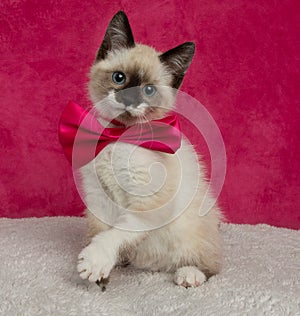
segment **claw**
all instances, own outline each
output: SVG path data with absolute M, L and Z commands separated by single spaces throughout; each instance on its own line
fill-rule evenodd
M 105 278 L 102 278 L 97 280 L 96 283 L 99 287 L 102 287 L 101 290 L 103 293 L 106 289 L 106 286 L 109 282 L 109 277 Z

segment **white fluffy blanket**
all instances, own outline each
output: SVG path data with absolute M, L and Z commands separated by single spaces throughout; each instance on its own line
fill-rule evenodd
M 82 247 L 86 226 L 85 218 L 57 217 L 56 218 L 8 219 L 0 219 L 1 264 L 0 275 L 0 314 L 5 316 L 14 315 L 81 315 L 111 315 L 115 316 L 138 315 L 256 315 L 300 315 L 300 232 L 286 229 L 260 225 L 255 226 L 226 224 L 222 226 L 225 256 L 222 274 L 213 277 L 201 287 L 185 289 L 172 284 L 172 275 L 161 273 L 154 273 L 137 270 L 130 267 L 117 269 L 112 272 L 110 281 L 105 292 L 101 292 L 99 286 L 81 281 L 77 276 L 76 267 L 77 256 Z

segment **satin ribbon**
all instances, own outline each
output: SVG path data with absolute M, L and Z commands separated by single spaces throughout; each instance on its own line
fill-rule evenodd
M 174 154 L 181 145 L 181 134 L 178 119 L 176 115 L 170 115 L 158 120 L 153 120 L 148 122 L 127 127 L 123 125 L 111 128 L 104 128 L 93 115 L 71 100 L 63 111 L 59 124 L 59 139 L 64 151 L 66 157 L 73 167 L 78 168 L 86 164 L 96 157 L 102 149 L 112 142 L 120 141 L 140 146 L 152 150 L 160 151 L 165 153 Z

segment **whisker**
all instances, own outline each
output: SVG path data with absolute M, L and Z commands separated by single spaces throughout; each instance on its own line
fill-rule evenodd
M 106 89 L 106 88 L 102 83 L 102 81 L 96 80 L 95 79 L 95 84 L 99 87 Z

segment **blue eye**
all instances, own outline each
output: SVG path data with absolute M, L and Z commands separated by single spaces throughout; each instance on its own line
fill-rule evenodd
M 124 73 L 119 71 L 117 71 L 112 74 L 112 79 L 115 84 L 119 85 L 123 85 L 126 81 L 126 77 Z
M 148 97 L 153 97 L 155 94 L 156 96 L 157 90 L 154 86 L 150 85 L 145 85 L 142 89 L 143 94 Z

